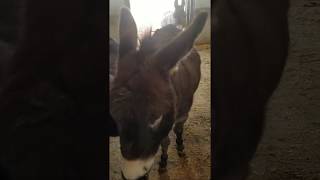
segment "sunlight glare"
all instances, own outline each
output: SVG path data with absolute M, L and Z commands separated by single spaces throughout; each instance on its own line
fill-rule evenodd
M 161 22 L 164 17 L 164 14 L 169 11 L 174 11 L 174 0 L 130 0 L 131 11 L 134 18 L 136 22 L 138 28 L 138 32 L 139 34 L 143 33 L 146 29 L 147 28 L 152 27 L 153 31 L 161 27 Z

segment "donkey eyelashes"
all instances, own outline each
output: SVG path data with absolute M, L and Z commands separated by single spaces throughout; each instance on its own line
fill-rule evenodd
M 154 122 L 149 124 L 149 127 L 153 129 L 154 129 L 158 128 L 163 118 L 163 115 L 161 115 L 161 116 L 157 118 Z

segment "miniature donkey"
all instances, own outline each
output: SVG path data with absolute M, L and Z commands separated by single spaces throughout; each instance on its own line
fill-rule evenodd
M 161 26 L 164 27 L 170 24 L 173 24 L 177 26 L 178 27 L 182 27 L 182 28 L 186 26 L 186 13 L 184 9 L 185 7 L 185 0 L 182 0 L 182 1 L 181 5 L 178 4 L 178 0 L 175 0 L 174 3 L 174 5 L 175 9 L 173 13 L 172 12 L 165 16 L 161 23 Z
M 168 134 L 175 123 L 174 131 L 177 137 L 177 149 L 180 155 L 183 155 L 183 143 L 182 139 L 183 125 L 187 119 L 189 111 L 193 101 L 193 96 L 198 86 L 200 79 L 200 56 L 193 47 L 193 43 L 203 28 L 207 18 L 207 13 L 200 13 L 186 30 L 182 32 L 173 25 L 169 25 L 156 31 L 152 37 L 151 35 L 143 37 L 138 50 L 137 45 L 137 28 L 134 20 L 128 9 L 122 9 L 121 13 L 119 38 L 120 37 L 118 64 L 118 70 L 114 80 L 110 94 L 110 112 L 118 128 L 120 138 L 121 152 L 123 159 L 122 174 L 125 179 L 137 179 L 146 177 L 152 166 L 158 149 L 161 143 L 162 151 L 160 169 L 165 169 L 168 156 L 167 151 L 169 143 Z

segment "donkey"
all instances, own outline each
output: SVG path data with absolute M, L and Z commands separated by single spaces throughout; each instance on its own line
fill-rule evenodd
M 213 83 L 213 109 L 214 115 L 213 122 L 214 130 L 212 135 L 214 140 L 213 145 L 214 149 L 213 156 L 213 179 L 218 180 L 245 180 L 249 173 L 249 164 L 254 155 L 263 132 L 265 108 L 271 96 L 278 85 L 285 65 L 288 52 L 288 43 L 289 39 L 287 14 L 289 5 L 288 0 L 258 0 L 260 1 L 250 0 L 245 3 L 235 0 L 215 0 L 213 3 L 213 53 Z
M 107 80 L 105 75 L 106 69 L 106 45 L 107 29 L 105 21 L 107 1 L 103 0 L 83 0 L 57 1 L 25 0 L 23 3 L 22 22 L 15 51 L 7 64 L 7 70 L 4 75 L 5 83 L 1 84 L 0 99 L 0 178 L 20 180 L 24 179 L 43 180 L 55 180 L 59 179 L 78 180 L 86 180 L 90 179 L 103 180 L 107 179 L 106 166 L 106 142 L 108 129 L 107 121 L 105 84 Z
M 118 69 L 110 94 L 110 111 L 118 128 L 120 138 L 121 154 L 123 159 L 122 174 L 125 179 L 137 179 L 146 176 L 150 170 L 159 147 L 162 146 L 162 152 L 160 165 L 160 169 L 166 168 L 167 154 L 167 150 L 169 143 L 168 135 L 174 124 L 174 128 L 177 138 L 178 151 L 183 155 L 183 143 L 182 138 L 183 128 L 183 124 L 186 120 L 192 103 L 194 93 L 198 86 L 200 78 L 200 56 L 193 47 L 194 41 L 204 27 L 207 17 L 207 13 L 200 13 L 186 30 L 182 32 L 173 25 L 167 26 L 155 32 L 153 36 L 148 36 L 143 38 L 138 50 L 137 43 L 137 28 L 134 20 L 130 12 L 126 9 L 122 9 L 121 13 L 119 34 L 120 38 L 119 48 Z
M 163 27 L 170 24 L 173 24 L 180 28 L 182 28 L 186 26 L 186 13 L 184 9 L 185 9 L 185 0 L 182 0 L 182 4 L 180 5 L 178 4 L 178 0 L 175 0 L 174 3 L 174 5 L 175 9 L 173 13 L 172 12 L 168 12 L 164 18 L 161 23 L 162 28 Z

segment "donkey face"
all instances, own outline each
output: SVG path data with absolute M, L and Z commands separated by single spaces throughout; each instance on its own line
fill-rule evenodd
M 178 0 L 175 0 L 175 10 L 173 14 L 174 18 L 176 22 L 176 26 L 177 25 L 185 26 L 186 24 L 186 13 L 184 9 L 185 5 L 185 0 L 182 0 L 182 4 L 180 5 L 178 5 Z
M 167 136 L 172 127 L 175 116 L 175 94 L 171 84 L 169 72 L 174 67 L 178 60 L 187 54 L 193 46 L 194 40 L 201 31 L 207 17 L 207 13 L 200 14 L 189 28 L 180 34 L 167 45 L 160 49 L 153 48 L 152 38 L 145 46 L 141 45 L 139 51 L 137 48 L 137 28 L 131 13 L 126 9 L 122 9 L 120 23 L 120 38 L 118 64 L 118 69 L 110 95 L 110 111 L 117 125 L 120 137 L 121 152 L 123 159 L 122 173 L 126 179 L 136 179 L 145 175 L 150 170 L 162 139 Z

